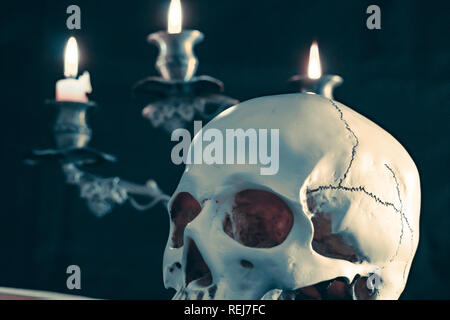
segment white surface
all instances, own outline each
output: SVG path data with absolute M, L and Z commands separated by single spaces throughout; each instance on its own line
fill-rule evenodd
M 12 288 L 0 287 L 0 295 L 5 295 L 20 296 L 32 298 L 37 298 L 47 300 L 90 300 L 90 298 L 83 297 L 81 296 L 61 294 L 59 293 L 41 291 L 33 290 L 22 289 Z

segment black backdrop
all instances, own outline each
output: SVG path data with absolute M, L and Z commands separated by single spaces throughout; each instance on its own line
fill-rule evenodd
M 120 162 L 98 168 L 96 172 L 106 175 L 116 175 L 142 183 L 153 177 L 167 193 L 172 193 L 184 169 L 170 163 L 171 142 L 168 135 L 151 127 L 140 115 L 140 109 L 131 101 L 131 87 L 137 80 L 156 73 L 154 66 L 157 48 L 146 43 L 147 34 L 165 28 L 168 2 L 160 0 L 118 1 L 40 1 L 3 1 L 1 27 L 1 166 L 2 170 L 0 220 L 0 286 L 22 287 L 66 292 L 66 266 L 78 264 L 82 271 L 82 289 L 78 294 L 101 298 L 119 298 L 166 299 L 172 296 L 162 285 L 162 256 L 168 232 L 168 215 L 162 207 L 146 212 L 136 212 L 127 204 L 102 219 L 95 218 L 87 209 L 76 188 L 65 185 L 61 171 L 53 166 L 29 167 L 22 164 L 22 156 L 33 147 L 51 146 L 52 113 L 43 104 L 44 99 L 54 97 L 54 82 L 62 77 L 64 45 L 70 34 L 77 37 L 81 52 L 80 71 L 90 70 L 93 87 L 92 97 L 102 108 L 91 117 L 94 135 L 91 145 L 118 156 Z M 202 30 L 207 39 L 195 48 L 200 61 L 199 74 L 207 74 L 223 80 L 228 94 L 242 101 L 257 96 L 287 92 L 286 79 L 303 69 L 311 40 L 318 39 L 325 71 L 342 75 L 346 83 L 334 93 L 336 98 L 377 123 L 396 137 L 408 150 L 419 168 L 422 186 L 421 241 L 403 298 L 412 299 L 450 298 L 448 273 L 450 269 L 449 162 L 448 133 L 450 86 L 449 74 L 450 68 L 450 4 L 445 1 L 396 0 L 392 1 L 215 1 L 183 0 L 184 27 Z M 79 4 L 82 14 L 82 29 L 70 32 L 65 28 L 66 9 L 69 4 Z M 382 30 L 370 31 L 365 27 L 366 9 L 369 4 L 379 4 L 382 12 Z

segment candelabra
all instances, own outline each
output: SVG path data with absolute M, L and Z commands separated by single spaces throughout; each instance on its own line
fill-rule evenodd
M 88 110 L 98 106 L 92 101 L 81 102 L 85 96 L 79 92 L 90 88 L 88 75 L 84 75 L 78 80 L 74 79 L 62 80 L 57 87 L 57 101 L 47 101 L 47 105 L 55 106 L 57 113 L 54 129 L 56 148 L 32 151 L 25 161 L 29 164 L 37 164 L 43 161 L 57 160 L 62 167 L 67 183 L 78 186 L 81 198 L 85 199 L 89 208 L 96 216 L 101 217 L 112 211 L 115 205 L 121 205 L 128 201 L 138 210 L 146 210 L 161 202 L 166 203 L 170 197 L 161 191 L 155 181 L 149 180 L 144 186 L 126 181 L 118 177 L 101 177 L 86 171 L 86 165 L 117 161 L 114 156 L 88 147 L 92 132 L 87 122 Z M 150 77 L 140 81 L 133 87 L 133 94 L 138 103 L 144 105 L 143 116 L 150 120 L 154 127 L 161 127 L 169 132 L 186 126 L 197 115 L 204 120 L 208 120 L 226 108 L 239 102 L 222 94 L 224 87 L 221 81 L 209 76 L 195 76 L 198 62 L 193 50 L 194 46 L 203 39 L 203 34 L 196 30 L 186 30 L 175 33 L 170 33 L 162 31 L 150 34 L 147 41 L 158 45 L 160 52 L 156 64 L 160 77 Z M 79 101 L 58 101 L 58 88 L 67 90 L 69 86 L 74 90 L 78 90 L 76 97 Z M 148 203 L 140 204 L 134 198 L 135 194 L 148 198 Z M 68 42 L 76 46 L 75 40 Z
M 65 72 L 67 79 L 58 81 L 56 87 L 56 101 L 47 101 L 47 105 L 55 107 L 57 115 L 53 131 L 56 144 L 55 149 L 33 150 L 26 159 L 27 164 L 37 164 L 43 161 L 56 161 L 62 168 L 68 184 L 79 186 L 80 197 L 86 200 L 89 208 L 96 216 L 101 217 L 112 211 L 115 205 L 121 205 L 128 201 L 138 210 L 146 210 L 161 202 L 166 203 L 170 197 L 162 192 L 155 181 L 149 180 L 143 185 L 126 181 L 118 177 L 101 177 L 87 171 L 87 165 L 116 161 L 116 157 L 87 146 L 93 133 L 87 122 L 88 110 L 97 107 L 96 103 L 88 100 L 85 93 L 92 91 L 88 71 L 77 80 L 78 57 L 76 40 L 71 38 L 66 49 Z M 176 129 L 185 127 L 197 117 L 207 121 L 223 110 L 238 103 L 237 100 L 223 94 L 224 88 L 222 81 L 209 76 L 196 76 L 198 60 L 194 52 L 194 46 L 205 38 L 199 30 L 181 30 L 181 8 L 178 0 L 171 4 L 173 10 L 169 15 L 169 30 L 156 32 L 149 35 L 147 41 L 159 47 L 159 55 L 156 62 L 156 68 L 159 73 L 159 77 L 149 77 L 136 83 L 133 88 L 133 96 L 137 103 L 143 107 L 142 113 L 152 124 L 155 128 L 161 127 L 170 132 Z M 308 76 L 296 75 L 288 81 L 301 92 L 312 92 L 332 99 L 334 88 L 344 80 L 338 75 L 328 75 L 322 76 L 317 42 L 311 46 Z M 149 200 L 146 204 L 138 203 L 135 199 L 136 194 Z M 174 17 L 179 19 L 171 21 Z

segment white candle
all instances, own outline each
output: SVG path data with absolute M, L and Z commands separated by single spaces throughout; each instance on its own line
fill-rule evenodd
M 88 99 L 85 93 L 91 93 L 92 89 L 90 81 L 90 75 L 86 70 L 77 80 L 78 66 L 78 49 L 76 39 L 72 36 L 68 41 L 65 51 L 65 55 L 64 74 L 66 79 L 57 80 L 56 87 L 56 100 L 59 101 L 88 102 Z

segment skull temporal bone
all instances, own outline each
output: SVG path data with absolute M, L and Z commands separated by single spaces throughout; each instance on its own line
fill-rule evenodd
M 382 278 L 374 299 L 397 299 L 403 290 L 419 239 L 420 186 L 418 173 L 414 163 L 403 147 L 388 133 L 369 120 L 342 104 L 312 94 L 290 94 L 253 99 L 227 109 L 210 122 L 204 129 L 213 128 L 223 131 L 232 128 L 275 128 L 280 130 L 279 172 L 272 176 L 261 176 L 258 165 L 219 165 L 191 164 L 187 166 L 182 178 L 168 206 L 171 217 L 170 236 L 165 250 L 163 268 L 165 287 L 176 289 L 175 299 L 258 299 L 271 296 L 277 298 L 281 292 L 287 293 L 335 279 L 344 279 L 344 282 L 330 282 L 329 289 L 350 284 L 362 286 L 356 279 L 363 279 L 375 273 Z M 272 195 L 265 205 L 258 204 L 258 192 Z M 239 210 L 240 197 L 247 203 Z M 280 209 L 285 213 L 275 213 L 271 207 Z M 279 229 L 269 227 L 274 220 Z M 193 144 L 202 138 L 195 136 Z M 359 298 L 353 291 L 352 298 Z

